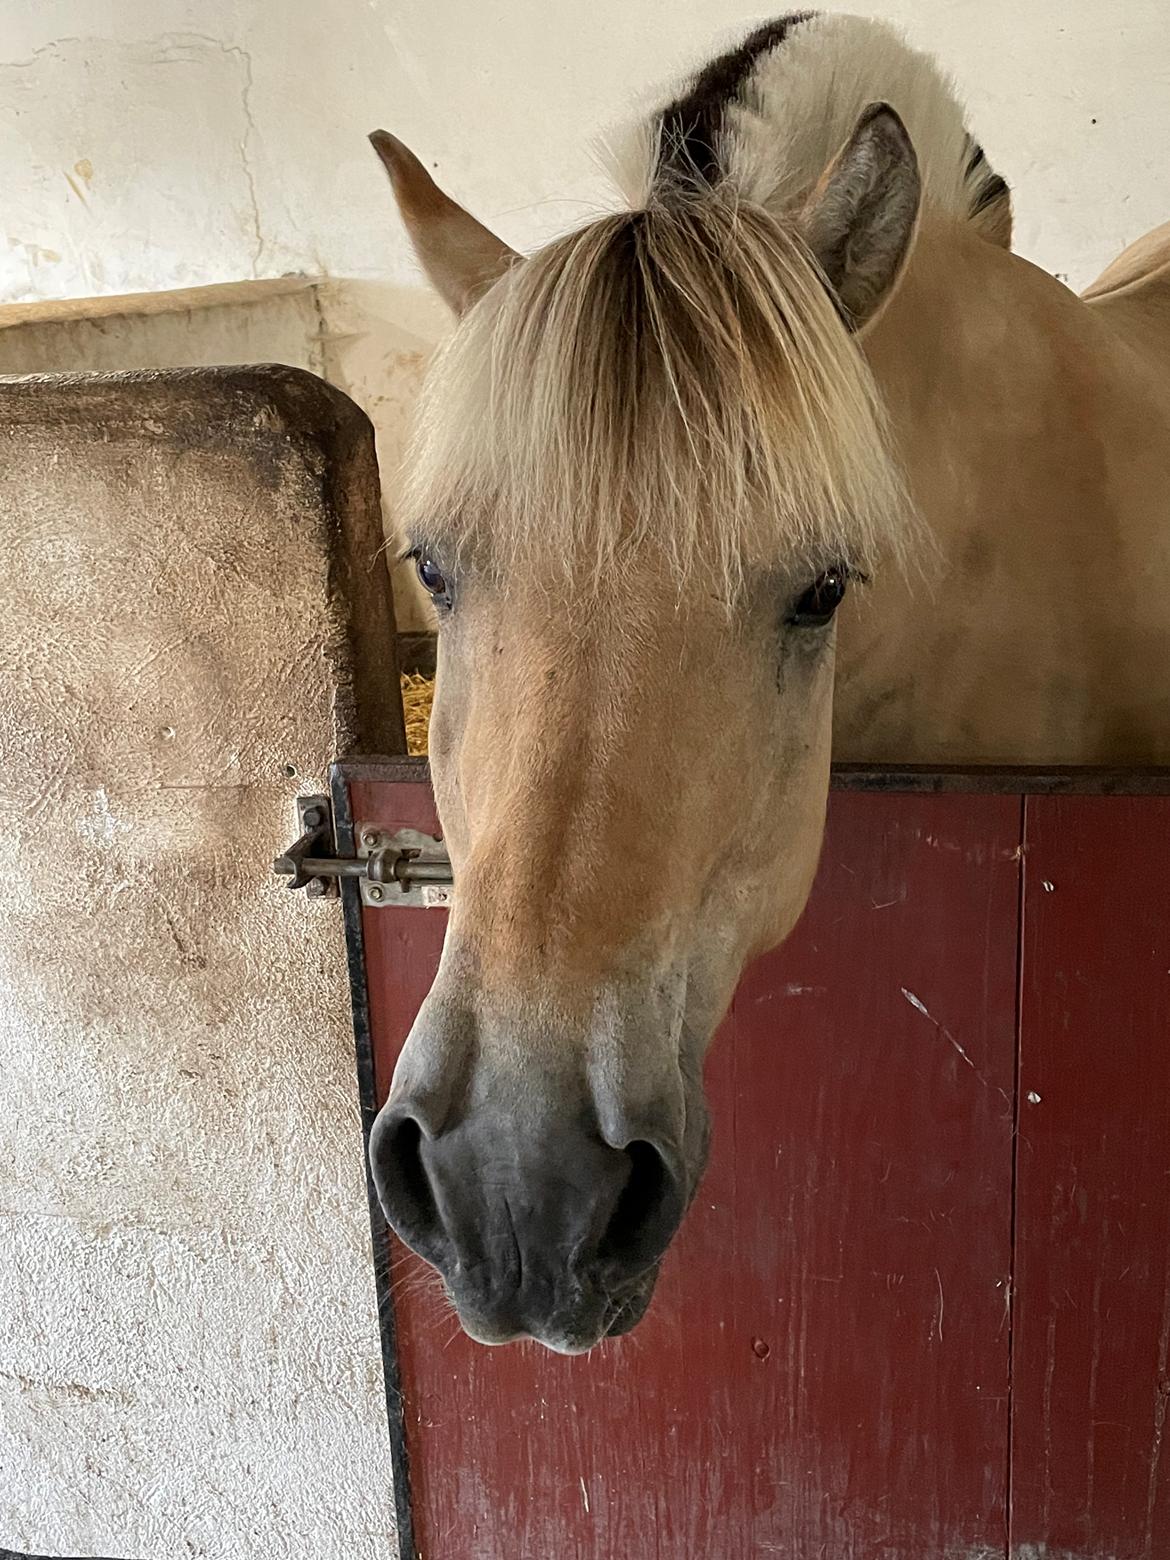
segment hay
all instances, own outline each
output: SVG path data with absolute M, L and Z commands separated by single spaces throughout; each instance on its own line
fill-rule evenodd
M 413 755 L 425 755 L 428 750 L 428 731 L 434 688 L 434 680 L 420 674 L 403 673 L 400 678 L 408 752 Z

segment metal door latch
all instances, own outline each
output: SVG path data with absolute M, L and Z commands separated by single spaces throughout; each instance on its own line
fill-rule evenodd
M 335 856 L 332 811 L 326 796 L 297 797 L 297 817 L 301 832 L 299 838 L 274 860 L 274 874 L 290 878 L 289 888 L 302 889 L 313 898 L 336 894 L 339 879 L 357 879 L 363 904 L 385 908 L 447 908 L 452 902 L 452 877 L 449 859 L 442 840 L 409 828 L 390 833 L 375 825 L 358 824 L 355 828 L 358 854 L 353 859 Z

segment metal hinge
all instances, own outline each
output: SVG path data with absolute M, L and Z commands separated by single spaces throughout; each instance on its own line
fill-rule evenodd
M 308 896 L 316 898 L 336 894 L 339 879 L 357 879 L 363 903 L 378 908 L 447 908 L 452 900 L 452 878 L 450 862 L 441 839 L 409 828 L 390 833 L 376 825 L 356 824 L 357 857 L 342 858 L 335 855 L 332 809 L 326 795 L 296 798 L 299 838 L 274 861 L 274 874 L 290 878 L 289 888 L 303 888 Z

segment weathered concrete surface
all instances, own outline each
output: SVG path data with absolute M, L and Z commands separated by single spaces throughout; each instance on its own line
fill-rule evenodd
M 41 1554 L 363 1560 L 391 1552 L 390 1481 L 341 930 L 335 906 L 308 904 L 269 878 L 271 857 L 289 836 L 294 794 L 320 786 L 334 753 L 398 747 L 400 722 L 371 433 L 347 398 L 295 370 L 231 370 L 0 382 L 0 1105 L 0 1547 Z
M 434 340 L 450 324 L 442 306 L 424 296 L 406 308 L 404 291 L 368 283 L 287 277 L 124 296 L 0 304 L 0 374 L 133 370 L 267 362 L 309 369 L 346 393 L 367 412 L 374 427 L 381 474 L 384 529 L 396 539 L 400 470 L 423 372 Z M 434 631 L 434 611 L 418 584 L 412 563 L 393 571 L 396 617 L 402 631 Z M 387 556 L 392 561 L 400 550 L 392 541 Z M 405 327 L 398 316 L 405 310 L 412 323 Z

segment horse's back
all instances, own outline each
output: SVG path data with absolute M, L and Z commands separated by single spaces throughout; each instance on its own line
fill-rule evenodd
M 1128 246 L 1081 295 L 1086 301 L 1095 302 L 1129 288 L 1161 284 L 1165 288 L 1170 288 L 1170 222 L 1166 222 Z
M 1164 366 L 1170 375 L 1170 223 L 1166 223 L 1131 244 L 1081 296 L 1097 316 L 1108 324 L 1148 361 Z

